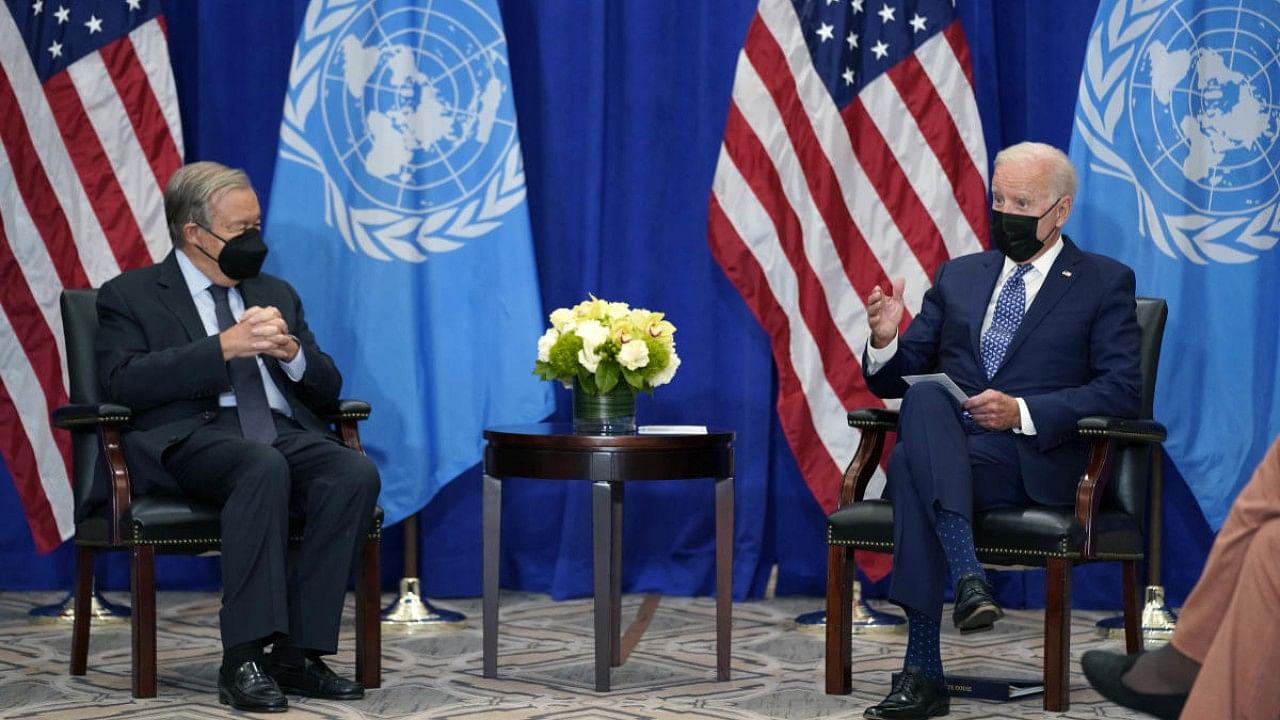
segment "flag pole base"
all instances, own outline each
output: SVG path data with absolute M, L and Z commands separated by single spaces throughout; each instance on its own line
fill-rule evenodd
M 400 628 L 416 630 L 452 630 L 464 627 L 465 615 L 455 611 L 435 608 L 420 595 L 419 578 L 406 577 L 401 579 L 399 597 L 382 612 L 382 624 L 388 628 Z
M 906 618 L 872 609 L 861 597 L 861 583 L 855 580 L 852 585 L 853 592 L 851 633 L 855 635 L 895 634 L 906 632 Z M 797 629 L 803 632 L 821 632 L 825 630 L 826 618 L 825 611 L 816 611 L 799 615 L 794 622 Z
M 125 622 L 129 620 L 132 610 L 127 606 L 116 604 L 109 601 L 95 588 L 90 597 L 89 617 L 91 622 L 100 624 Z M 75 606 L 73 593 L 68 593 L 62 601 L 33 608 L 28 612 L 34 622 L 73 622 L 75 615 Z
M 1147 586 L 1145 593 L 1145 604 L 1142 612 L 1140 630 L 1144 649 L 1153 649 L 1168 642 L 1176 627 L 1177 615 L 1166 606 L 1163 586 Z M 1125 636 L 1123 616 L 1119 615 L 1102 619 L 1095 624 L 1096 636 L 1116 640 L 1123 640 Z

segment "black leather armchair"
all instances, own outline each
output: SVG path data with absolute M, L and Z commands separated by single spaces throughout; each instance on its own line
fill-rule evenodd
M 1078 422 L 1078 431 L 1089 443 L 1089 458 L 1078 485 L 1074 507 L 1041 506 L 997 509 L 974 515 L 976 553 L 983 564 L 1046 567 L 1044 709 L 1061 712 L 1069 708 L 1071 569 L 1075 564 L 1098 561 L 1120 561 L 1123 566 L 1123 602 L 1127 650 L 1132 653 L 1139 651 L 1139 561 L 1144 557 L 1144 531 L 1149 473 L 1159 472 L 1160 445 L 1167 435 L 1164 426 L 1151 420 L 1156 375 L 1168 305 L 1162 299 L 1138 298 L 1137 315 L 1141 329 L 1142 419 L 1087 417 Z M 862 432 L 860 445 L 842 480 L 839 509 L 828 517 L 829 557 L 826 626 L 826 693 L 847 695 L 851 690 L 851 585 L 854 575 L 853 550 L 893 551 L 893 512 L 891 502 L 862 498 L 880 459 L 887 433 L 896 431 L 897 411 L 865 408 L 848 413 L 848 423 Z
M 220 543 L 219 509 L 180 497 L 160 495 L 132 495 L 130 473 L 122 454 L 121 435 L 132 414 L 128 407 L 103 402 L 95 368 L 94 339 L 97 331 L 96 290 L 64 290 L 60 301 L 68 361 L 71 402 L 52 413 L 55 426 L 72 432 L 73 479 L 77 549 L 73 631 L 70 674 L 86 674 L 90 623 L 89 602 L 93 585 L 94 557 L 99 551 L 124 550 L 131 554 L 132 685 L 134 698 L 156 696 L 156 607 L 154 553 L 199 554 L 218 550 Z M 356 591 L 356 677 L 368 688 L 380 687 L 380 586 L 379 553 L 382 513 L 377 508 L 371 531 L 358 563 Z M 356 423 L 370 415 L 368 403 L 345 399 L 325 417 L 334 423 L 345 445 L 362 452 Z M 291 530 L 295 542 L 301 535 Z

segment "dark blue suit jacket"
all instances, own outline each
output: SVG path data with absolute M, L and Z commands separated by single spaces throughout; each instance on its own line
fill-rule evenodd
M 217 417 L 219 394 L 232 388 L 218 337 L 207 335 L 173 251 L 160 263 L 124 273 L 102 285 L 98 295 L 99 329 L 96 338 L 96 360 L 102 386 L 109 400 L 132 408 L 131 430 L 122 438 L 136 493 L 155 489 L 178 490 L 176 481 L 164 470 L 161 461 L 164 451 Z M 300 382 L 289 380 L 275 360 L 266 357 L 265 366 L 292 409 L 294 417 L 303 427 L 318 432 L 331 432 L 331 428 L 314 413 L 336 404 L 343 380 L 331 358 L 319 348 L 306 323 L 301 302 L 293 288 L 283 280 L 264 273 L 237 285 L 246 306 L 273 306 L 279 309 L 306 356 L 306 369 Z
M 1135 279 L 1132 269 L 1110 258 L 1081 251 L 1065 236 L 1064 245 L 1011 342 L 1001 367 L 988 382 L 979 354 L 981 326 L 1005 258 L 993 250 L 956 258 L 942 265 L 917 314 L 899 340 L 899 351 L 878 373 L 865 375 L 869 388 L 881 398 L 902 397 L 907 387 L 902 375 L 935 372 L 945 372 L 970 396 L 990 387 L 1025 401 L 1038 433 L 1034 436 L 1017 435 L 1023 483 L 1030 497 L 1044 504 L 1072 504 L 1086 449 L 1075 433 L 1078 419 L 1091 415 L 1136 417 L 1141 404 L 1140 333 L 1136 318 Z

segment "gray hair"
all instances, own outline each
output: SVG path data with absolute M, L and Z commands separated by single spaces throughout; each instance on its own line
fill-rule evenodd
M 1057 148 L 1043 143 L 1025 141 L 1009 146 L 997 153 L 994 163 L 997 167 L 1002 161 L 1019 162 L 1048 162 L 1048 186 L 1059 197 L 1075 197 L 1078 183 L 1075 169 L 1067 155 Z
M 171 239 L 175 248 L 182 248 L 186 242 L 182 231 L 186 224 L 193 222 L 209 228 L 209 206 L 216 203 L 228 191 L 234 189 L 253 189 L 249 178 L 243 170 L 228 167 L 217 162 L 203 161 L 188 164 L 178 169 L 171 178 L 164 193 L 165 212 Z

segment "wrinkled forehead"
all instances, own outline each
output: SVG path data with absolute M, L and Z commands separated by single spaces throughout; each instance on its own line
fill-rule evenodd
M 992 179 L 992 194 L 1031 200 L 1044 198 L 1049 195 L 1051 175 L 1047 162 L 1035 160 L 1008 160 L 997 164 Z
M 210 199 L 209 206 L 210 220 L 216 224 L 226 226 L 244 226 L 259 223 L 261 218 L 261 210 L 256 194 L 252 189 L 243 187 L 232 187 L 215 194 Z

